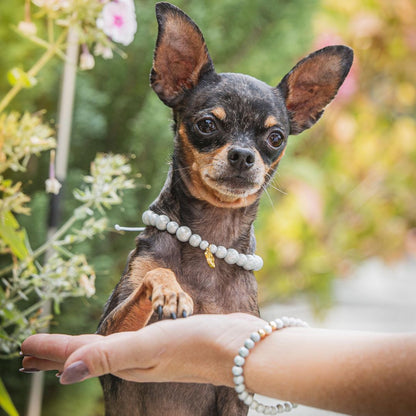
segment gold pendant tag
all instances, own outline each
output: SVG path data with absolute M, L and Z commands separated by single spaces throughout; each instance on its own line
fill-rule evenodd
M 214 256 L 210 250 L 210 246 L 209 245 L 205 252 L 204 252 L 206 260 L 210 268 L 215 268 L 215 260 Z

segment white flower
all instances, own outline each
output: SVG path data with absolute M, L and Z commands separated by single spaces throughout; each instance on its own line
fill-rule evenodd
M 33 22 L 29 21 L 20 21 L 18 25 L 18 30 L 25 35 L 30 36 L 35 35 L 37 31 L 36 25 Z
M 64 10 L 69 8 L 71 6 L 71 2 L 68 0 L 32 0 L 33 3 L 39 7 L 48 9 L 52 11 Z
M 80 69 L 83 70 L 91 70 L 95 65 L 95 61 L 93 56 L 89 51 L 87 47 L 83 48 L 83 51 L 80 56 Z
M 116 0 L 108 3 L 104 6 L 101 17 L 97 19 L 97 27 L 103 30 L 103 32 L 115 42 L 120 43 L 126 46 L 132 42 L 137 29 L 137 25 L 133 0 Z
M 102 56 L 105 59 L 112 59 L 113 57 L 113 52 L 111 48 L 109 47 L 107 47 L 100 43 L 97 43 L 94 49 L 94 55 L 98 56 Z
M 86 297 L 90 297 L 94 295 L 95 293 L 95 275 L 93 274 L 89 277 L 85 274 L 80 275 L 80 279 L 79 283 L 81 288 L 84 289 Z
M 52 178 L 50 178 L 45 181 L 46 191 L 47 193 L 51 193 L 56 195 L 59 194 L 60 190 L 62 186 L 60 182 L 54 177 Z

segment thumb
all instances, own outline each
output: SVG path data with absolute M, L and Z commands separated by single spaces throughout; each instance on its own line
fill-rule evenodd
M 111 373 L 120 376 L 120 372 L 124 370 L 135 369 L 135 374 L 140 374 L 141 369 L 142 371 L 155 366 L 154 357 L 157 353 L 154 346 L 150 347 L 146 333 L 142 334 L 137 331 L 117 333 L 107 336 L 96 342 L 82 346 L 70 355 L 65 363 L 64 370 L 60 378 L 61 384 L 71 384 L 83 381 L 87 379 L 100 376 Z

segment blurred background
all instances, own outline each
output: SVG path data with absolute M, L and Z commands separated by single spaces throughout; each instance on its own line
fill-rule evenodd
M 330 44 L 347 44 L 355 50 L 355 60 L 350 75 L 319 123 L 309 131 L 290 138 L 288 148 L 273 182 L 263 197 L 256 227 L 258 253 L 264 257 L 265 267 L 256 274 L 259 284 L 259 296 L 264 316 L 273 318 L 281 314 L 296 314 L 316 325 L 344 329 L 386 330 L 416 330 L 416 60 L 416 3 L 412 0 L 351 0 L 347 2 L 324 0 L 226 0 L 196 1 L 176 0 L 176 4 L 194 19 L 201 29 L 218 72 L 244 72 L 275 86 L 298 60 L 314 50 Z M 86 173 L 97 152 L 123 153 L 129 157 L 138 186 L 124 194 L 123 203 L 111 211 L 109 224 L 140 226 L 141 214 L 157 195 L 166 177 L 172 144 L 170 112 L 150 89 L 148 82 L 157 30 L 153 1 L 136 0 L 137 31 L 134 41 L 124 49 L 128 56 L 105 60 L 97 58 L 93 71 L 78 71 L 68 173 L 64 189 L 62 220 L 70 216 L 75 207 L 71 191 Z M 96 294 L 91 298 L 67 299 L 51 323 L 51 331 L 76 334 L 95 331 L 104 304 L 121 273 L 128 253 L 134 246 L 134 235 L 108 231 L 103 238 L 85 242 L 76 249 L 86 255 L 96 274 Z M 88 416 L 102 414 L 103 405 L 98 380 L 91 380 L 80 385 L 61 387 L 52 373 L 47 378 L 42 416 L 67 415 Z M 10 28 L 24 16 L 24 0 L 0 3 L 0 98 L 8 91 L 6 73 L 13 66 L 33 62 L 38 51 Z M 44 181 L 48 176 L 49 154 L 30 160 L 27 175 L 21 177 L 25 191 L 30 197 L 31 216 L 19 216 L 19 221 L 27 230 L 32 246 L 37 247 L 46 239 L 49 199 L 44 190 Z M 13 102 L 13 108 L 22 111 L 46 110 L 46 118 L 54 125 L 63 63 L 56 59 L 42 71 L 35 89 L 23 91 Z M 18 373 L 19 360 L 0 360 L 1 376 L 19 412 L 25 415 L 30 377 Z

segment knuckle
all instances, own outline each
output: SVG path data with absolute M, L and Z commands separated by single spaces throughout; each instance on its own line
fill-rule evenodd
M 178 297 L 180 302 L 184 303 L 188 302 L 189 296 L 184 292 L 182 291 L 178 293 Z
M 177 302 L 177 296 L 175 292 L 170 292 L 166 295 L 167 301 L 167 303 L 172 304 L 176 304 Z
M 152 296 L 153 304 L 154 306 L 163 305 L 164 303 L 164 296 L 161 294 L 159 294 L 155 296 L 154 295 Z
M 191 297 L 186 293 L 184 293 L 183 300 L 183 302 L 189 306 L 189 307 L 193 308 L 193 301 Z
M 163 295 L 163 291 L 164 292 L 162 287 L 158 286 L 154 288 L 153 287 L 152 295 L 153 297 L 157 296 L 155 297 Z
M 112 365 L 111 356 L 109 352 L 105 343 L 100 343 L 95 346 L 95 359 L 90 363 L 93 367 L 89 370 L 96 374 L 107 374 L 113 371 Z
M 176 304 L 174 305 L 170 303 L 167 303 L 163 308 L 163 312 L 165 316 L 171 315 L 169 314 L 176 311 Z
M 182 292 L 179 296 L 178 307 L 178 311 L 180 316 L 183 316 L 184 311 L 187 314 L 184 316 L 188 316 L 192 315 L 193 311 L 193 301 L 191 297 L 184 292 Z

